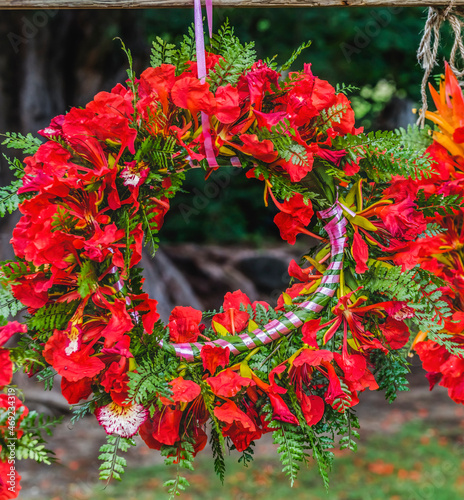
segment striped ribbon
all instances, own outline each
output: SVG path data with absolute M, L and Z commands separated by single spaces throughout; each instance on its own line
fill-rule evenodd
M 340 279 L 340 272 L 343 266 L 343 258 L 346 235 L 346 228 L 347 222 L 338 200 L 332 207 L 318 213 L 322 219 L 331 219 L 324 227 L 329 237 L 331 248 L 331 261 L 322 278 L 320 285 L 316 290 L 309 301 L 299 304 L 300 309 L 293 312 L 288 312 L 278 319 L 273 320 L 262 328 L 258 328 L 251 332 L 235 336 L 228 336 L 212 341 L 206 342 L 184 343 L 173 344 L 161 341 L 160 346 L 180 358 L 184 358 L 187 362 L 191 362 L 199 358 L 201 350 L 205 345 L 225 347 L 229 348 L 232 355 L 236 355 L 269 343 L 282 337 L 299 327 L 308 320 L 317 318 L 320 312 L 329 302 L 337 290 Z
M 196 49 L 197 65 L 198 79 L 203 82 L 205 81 L 207 72 L 206 69 L 206 61 L 204 41 L 203 19 L 202 16 L 201 0 L 194 0 L 194 19 L 195 35 Z M 214 152 L 213 144 L 210 129 L 210 124 L 209 117 L 205 112 L 201 111 L 202 134 L 203 134 L 205 153 L 209 167 L 217 167 L 218 165 Z M 208 25 L 210 37 L 212 36 L 212 0 L 207 0 L 206 5 L 207 9 Z

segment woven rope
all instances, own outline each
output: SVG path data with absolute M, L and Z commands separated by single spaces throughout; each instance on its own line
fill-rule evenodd
M 458 70 L 456 64 L 457 54 L 464 62 L 464 44 L 461 36 L 461 32 L 464 24 L 460 17 L 464 16 L 464 9 L 455 7 L 455 0 L 451 0 L 450 4 L 446 8 L 434 7 L 430 7 L 428 11 L 428 17 L 424 29 L 424 33 L 417 52 L 418 62 L 424 70 L 424 74 L 421 86 L 421 93 L 422 105 L 417 122 L 419 126 L 423 127 L 425 122 L 425 114 L 427 110 L 427 84 L 433 68 L 437 63 L 437 56 L 440 40 L 440 30 L 444 22 L 448 21 L 454 33 L 455 37 L 449 60 L 450 67 L 459 79 L 464 78 L 464 70 Z

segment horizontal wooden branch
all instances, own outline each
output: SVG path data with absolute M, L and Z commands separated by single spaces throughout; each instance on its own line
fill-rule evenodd
M 0 10 L 43 9 L 103 9 L 107 8 L 118 9 L 135 8 L 133 9 L 152 8 L 189 7 L 193 6 L 193 0 L 66 0 L 0 0 Z M 450 4 L 450 0 L 213 0 L 213 6 L 218 7 L 332 7 L 340 6 L 345 7 L 377 7 L 382 6 L 399 7 L 442 6 Z M 455 0 L 455 5 L 464 5 L 464 0 Z

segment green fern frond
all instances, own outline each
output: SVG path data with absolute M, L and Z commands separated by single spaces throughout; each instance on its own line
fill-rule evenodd
M 176 71 L 181 72 L 184 70 L 184 66 L 186 62 L 192 61 L 196 57 L 195 36 L 194 29 L 193 25 L 188 28 L 188 34 L 183 34 L 183 39 L 181 43 L 177 52 L 175 61 Z
M 424 190 L 419 190 L 417 194 L 417 199 L 416 203 L 418 206 L 417 210 L 421 211 L 425 217 L 435 217 L 436 213 L 442 216 L 449 215 L 453 215 L 456 210 L 460 210 L 464 205 L 464 201 L 463 197 L 457 194 L 454 194 L 446 196 L 443 194 L 433 194 L 429 196 L 426 196 Z
M 350 94 L 351 93 L 356 92 L 360 90 L 359 87 L 357 87 L 353 85 L 347 85 L 343 83 L 337 83 L 335 87 L 336 93 L 342 93 L 346 95 Z
M 5 147 L 23 151 L 23 155 L 31 155 L 35 154 L 38 149 L 43 143 L 41 139 L 34 137 L 30 132 L 26 135 L 19 133 L 9 132 L 4 133 L 6 134 L 0 134 L 6 137 L 1 144 L 7 146 Z
M 433 161 L 425 152 L 425 148 L 410 140 L 408 134 L 401 129 L 393 132 L 385 131 L 378 131 L 365 134 L 339 136 L 333 139 L 333 147 L 338 150 L 345 149 L 348 160 L 359 163 L 373 181 L 389 181 L 393 175 L 401 175 L 407 177 L 411 177 L 415 179 L 430 176 Z
M 429 223 L 427 224 L 425 233 L 419 236 L 419 238 L 432 237 L 434 237 L 447 231 L 447 228 L 444 227 L 440 224 L 433 222 L 434 223 Z
M 67 303 L 56 303 L 42 307 L 28 320 L 29 330 L 34 330 L 38 332 L 37 334 L 42 341 L 46 341 L 53 331 L 54 329 L 63 330 L 67 325 L 78 305 L 78 301 L 74 301 Z
M 214 469 L 217 476 L 218 476 L 222 483 L 224 483 L 225 473 L 226 468 L 223 447 L 223 437 L 221 433 L 217 431 L 217 430 L 214 426 L 211 431 L 211 435 L 210 440 L 213 456 L 214 464 Z
M 210 71 L 209 78 L 211 83 L 214 88 L 227 84 L 236 85 L 241 75 L 245 73 L 247 69 L 251 68 L 256 59 L 256 54 L 253 41 L 242 45 L 240 41 L 234 34 L 234 30 L 229 24 L 227 20 L 212 38 L 211 43 L 212 49 L 214 53 L 223 55 L 223 59 L 215 66 L 214 71 Z
M 371 356 L 371 360 L 376 368 L 374 374 L 380 390 L 384 390 L 387 401 L 391 403 L 395 400 L 399 391 L 409 391 L 408 382 L 405 376 L 409 371 L 409 364 L 406 358 L 399 353 L 391 352 L 386 354 L 379 350 L 374 350 Z
M 289 479 L 292 487 L 299 472 L 301 462 L 302 464 L 307 456 L 305 449 L 305 443 L 304 436 L 298 430 L 298 428 L 286 422 L 282 422 L 273 420 L 268 424 L 268 428 L 275 429 L 272 434 L 274 443 L 278 446 L 277 451 L 280 455 L 280 459 L 282 464 L 282 470 Z
M 309 41 L 302 44 L 296 49 L 293 52 L 289 59 L 279 68 L 278 72 L 280 73 L 280 72 L 288 70 L 296 60 L 303 51 L 311 46 L 312 41 Z
M 57 372 L 50 366 L 44 369 L 37 374 L 37 380 L 44 383 L 44 390 L 52 390 L 54 382 L 54 379 L 57 374 Z
M 176 369 L 176 366 L 168 366 L 168 361 L 165 359 L 166 353 L 160 350 L 160 352 L 152 358 L 146 358 L 140 361 L 137 367 L 137 372 L 128 372 L 129 379 L 129 389 L 128 398 L 136 403 L 144 404 L 146 406 L 157 397 L 161 396 L 170 399 L 172 396 L 172 391 L 167 381 Z
M 167 488 L 171 499 L 176 497 L 190 485 L 186 478 L 180 475 L 181 469 L 184 469 L 192 471 L 194 470 L 193 464 L 195 452 L 193 444 L 195 439 L 188 437 L 184 437 L 178 444 L 177 446 L 163 446 L 161 449 L 161 455 L 166 457 L 164 463 L 167 465 L 176 465 L 176 478 L 165 482 L 163 486 Z
M 15 458 L 19 460 L 24 459 L 29 459 L 47 464 L 50 464 L 56 460 L 53 452 L 45 447 L 46 442 L 42 434 L 45 433 L 50 436 L 52 435 L 52 429 L 62 421 L 63 417 L 58 418 L 41 415 L 34 411 L 30 411 L 27 415 L 16 414 L 17 422 L 20 422 L 19 428 L 23 433 L 21 437 L 14 437 L 15 451 Z M 0 425 L 7 430 L 8 426 L 7 421 L 10 415 L 7 410 L 2 408 L 0 411 Z M 8 450 L 5 446 L 2 453 L 8 453 Z
M 13 181 L 9 186 L 0 187 L 0 217 L 4 217 L 7 211 L 10 214 L 17 210 L 19 204 L 22 200 L 24 198 L 17 194 L 18 189 L 22 186 L 22 180 Z
M 119 451 L 126 452 L 131 447 L 136 445 L 135 441 L 130 438 L 124 438 L 118 435 L 107 435 L 107 443 L 100 447 L 100 454 L 98 458 L 103 462 L 99 469 L 100 473 L 99 476 L 100 480 L 105 480 L 108 482 L 112 479 L 121 480 L 121 477 L 124 473 L 127 463 L 124 457 L 118 455 Z
M 0 316 L 6 319 L 10 318 L 14 318 L 24 307 L 13 295 L 9 286 L 2 283 L 0 283 Z
M 164 64 L 172 64 L 176 56 L 176 48 L 175 44 L 168 43 L 158 36 L 157 35 L 154 41 L 153 40 L 150 61 L 151 66 L 156 68 Z

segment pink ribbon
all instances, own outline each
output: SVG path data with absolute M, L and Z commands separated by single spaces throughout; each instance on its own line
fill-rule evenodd
M 206 64 L 204 40 L 203 20 L 202 15 L 201 0 L 194 0 L 194 17 L 195 33 L 196 51 L 197 63 L 198 79 L 204 82 L 206 77 Z M 210 124 L 208 115 L 202 111 L 201 114 L 202 131 L 206 158 L 210 167 L 219 167 L 215 157 L 210 129 Z M 206 6 L 209 32 L 210 38 L 212 35 L 212 0 L 206 0 Z
M 212 12 L 213 7 L 212 4 L 212 0 L 205 0 L 205 4 L 206 8 L 208 25 L 209 33 L 209 37 L 212 38 Z

